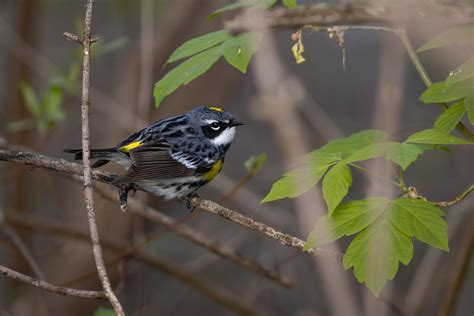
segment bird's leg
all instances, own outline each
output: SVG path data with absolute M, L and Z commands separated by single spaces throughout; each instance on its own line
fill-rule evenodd
M 187 200 L 186 205 L 187 209 L 191 211 L 189 212 L 193 212 L 196 208 L 196 206 L 194 206 L 191 204 L 191 200 L 194 198 L 199 198 L 199 196 L 196 191 L 194 191 L 192 192 L 186 196 Z
M 128 193 L 132 188 L 134 186 L 131 184 L 124 184 L 119 186 L 119 195 L 120 207 L 123 212 L 125 212 L 127 207 Z M 134 190 L 133 190 L 134 192 L 136 191 Z

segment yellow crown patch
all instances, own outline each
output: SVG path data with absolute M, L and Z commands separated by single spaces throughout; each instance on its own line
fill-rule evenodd
M 213 106 L 208 106 L 207 108 L 214 111 L 220 112 L 224 112 L 224 110 L 222 108 Z

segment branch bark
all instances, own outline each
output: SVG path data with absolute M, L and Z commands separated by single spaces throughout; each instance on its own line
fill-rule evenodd
M 51 284 L 47 282 L 36 279 L 1 265 L 0 266 L 0 272 L 6 276 L 29 285 L 40 288 L 47 291 L 68 296 L 72 296 L 85 298 L 92 299 L 100 299 L 105 300 L 107 299 L 105 293 L 102 291 L 96 291 L 82 290 L 70 288 L 63 287 Z
M 87 0 L 86 11 L 84 21 L 84 35 L 81 40 L 76 36 L 68 33 L 64 33 L 66 38 L 74 40 L 82 45 L 83 51 L 82 74 L 82 92 L 81 113 L 83 164 L 84 173 L 83 178 L 84 192 L 84 196 L 87 212 L 91 240 L 95 262 L 100 280 L 106 296 L 111 305 L 118 316 L 125 316 L 122 306 L 112 290 L 104 263 L 94 208 L 92 182 L 90 159 L 90 134 L 89 130 L 90 120 L 90 51 L 92 39 L 91 34 L 91 26 L 94 0 Z
M 461 24 L 466 24 L 471 23 L 473 11 L 472 7 L 468 6 L 451 6 L 429 5 L 425 2 L 417 8 L 415 2 L 409 11 L 400 6 L 406 6 L 406 3 L 389 2 L 385 5 L 374 5 L 374 3 L 368 1 L 366 2 L 338 4 L 322 3 L 307 5 L 301 5 L 293 9 L 282 8 L 267 10 L 262 14 L 256 14 L 244 16 L 240 15 L 234 19 L 227 22 L 224 26 L 232 32 L 238 33 L 250 30 L 255 30 L 262 29 L 264 25 L 269 28 L 275 29 L 282 28 L 297 28 L 309 26 L 318 26 L 325 27 L 339 25 L 383 24 L 389 25 L 420 21 L 421 19 L 425 22 L 430 20 L 439 22 L 439 18 L 442 17 L 444 23 Z

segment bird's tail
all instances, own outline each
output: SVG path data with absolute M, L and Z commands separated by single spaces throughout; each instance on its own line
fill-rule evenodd
M 123 155 L 115 148 L 106 148 L 104 149 L 91 149 L 90 159 L 91 161 L 91 167 L 94 168 L 100 167 L 106 164 L 111 161 L 115 161 L 118 157 Z M 82 149 L 64 149 L 64 152 L 74 154 L 75 160 L 82 160 L 83 154 Z

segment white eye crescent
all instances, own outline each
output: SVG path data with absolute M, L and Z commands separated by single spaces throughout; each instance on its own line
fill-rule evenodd
M 217 122 L 215 121 L 211 123 L 211 127 L 212 129 L 217 131 L 218 130 L 220 129 L 220 124 Z

